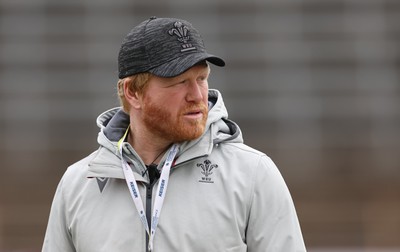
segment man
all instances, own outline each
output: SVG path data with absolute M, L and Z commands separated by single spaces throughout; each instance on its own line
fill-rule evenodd
M 119 72 L 118 92 L 122 106 L 105 112 L 96 120 L 101 130 L 98 137 L 100 148 L 89 156 L 69 167 L 58 186 L 52 206 L 42 252 L 153 251 L 200 251 L 247 251 L 251 252 L 272 251 L 288 252 L 293 251 L 306 251 L 293 203 L 287 187 L 276 166 L 265 154 L 244 145 L 239 127 L 227 118 L 227 112 L 220 93 L 216 90 L 208 90 L 209 63 L 219 66 L 226 65 L 222 59 L 206 52 L 200 35 L 191 24 L 183 20 L 153 17 L 136 26 L 126 37 L 122 44 L 118 58 Z

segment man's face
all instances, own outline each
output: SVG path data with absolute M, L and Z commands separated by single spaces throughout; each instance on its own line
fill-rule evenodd
M 209 68 L 205 63 L 194 66 L 179 76 L 171 78 L 163 78 L 154 76 L 149 80 L 148 85 L 143 95 L 142 118 L 145 127 L 153 134 L 157 137 L 173 142 L 179 142 L 196 139 L 202 135 L 205 129 L 208 113 L 208 84 Z

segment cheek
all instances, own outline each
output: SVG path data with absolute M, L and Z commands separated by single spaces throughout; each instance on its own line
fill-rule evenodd
M 208 86 L 206 89 L 205 87 L 203 91 L 202 91 L 204 99 L 207 101 L 208 99 Z
M 162 109 L 167 112 L 168 112 L 169 116 L 175 117 L 179 115 L 184 108 L 181 101 L 178 97 L 170 97 L 170 98 L 165 100 L 161 103 L 158 104 L 163 107 L 162 108 Z
M 203 97 L 203 101 L 206 106 L 208 103 L 208 89 L 206 89 L 203 93 L 202 91 Z
M 206 82 L 202 85 L 201 86 L 201 91 L 204 97 L 205 95 L 206 99 L 208 97 L 208 93 L 209 89 L 208 82 Z

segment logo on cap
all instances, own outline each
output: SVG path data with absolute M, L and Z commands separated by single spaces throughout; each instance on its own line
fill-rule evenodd
M 174 28 L 173 28 L 168 31 L 169 35 L 174 36 L 174 35 L 177 36 L 177 40 L 182 43 L 181 46 L 182 47 L 181 52 L 189 51 L 192 50 L 196 50 L 196 49 L 192 44 L 188 42 L 190 40 L 190 36 L 188 35 L 189 31 L 188 27 L 182 24 L 182 23 L 178 21 L 174 23 Z

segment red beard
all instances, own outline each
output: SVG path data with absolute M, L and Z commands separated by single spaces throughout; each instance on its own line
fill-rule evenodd
M 175 142 L 176 143 L 195 139 L 200 137 L 204 132 L 208 114 L 208 108 L 204 103 L 194 104 L 190 104 L 179 111 L 177 115 L 172 114 L 164 107 L 153 103 L 148 99 L 143 108 L 143 121 L 148 130 L 159 137 L 166 139 L 171 142 Z M 203 116 L 197 120 L 184 118 L 184 115 L 189 112 L 196 110 L 200 110 Z

